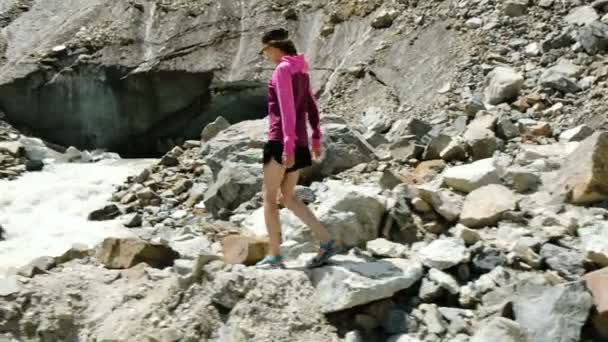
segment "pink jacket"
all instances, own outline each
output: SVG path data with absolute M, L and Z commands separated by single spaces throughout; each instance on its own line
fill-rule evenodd
M 284 143 L 284 155 L 290 157 L 295 155 L 295 146 L 308 147 L 307 118 L 312 128 L 312 148 L 320 148 L 322 135 L 320 127 L 320 120 L 318 107 L 311 86 L 311 82 L 308 73 L 308 65 L 303 55 L 284 56 L 273 73 L 272 78 L 268 85 L 269 140 Z

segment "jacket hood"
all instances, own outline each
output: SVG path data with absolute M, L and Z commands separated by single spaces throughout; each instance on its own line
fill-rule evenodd
M 308 70 L 308 64 L 303 54 L 298 54 L 300 55 L 289 55 L 282 57 L 281 62 L 282 63 L 287 63 L 294 72 L 307 72 Z

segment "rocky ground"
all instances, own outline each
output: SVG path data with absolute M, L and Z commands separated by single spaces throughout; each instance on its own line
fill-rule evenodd
M 10 341 L 270 341 L 488 341 L 531 342 L 608 340 L 608 168 L 608 134 L 606 124 L 608 25 L 606 1 L 481 1 L 419 3 L 412 1 L 376 2 L 334 1 L 322 8 L 328 14 L 319 31 L 331 38 L 364 22 L 374 35 L 382 31 L 381 59 L 369 60 L 360 56 L 360 62 L 324 77 L 323 104 L 324 158 L 305 173 L 297 195 L 310 205 L 332 234 L 350 249 L 327 266 L 311 271 L 301 267 L 317 246 L 309 230 L 285 209 L 281 210 L 284 255 L 289 259 L 287 270 L 262 271 L 248 266 L 265 254 L 265 230 L 261 205 L 261 154 L 265 136 L 265 120 L 245 121 L 232 125 L 221 117 L 206 127 L 198 140 L 189 140 L 165 154 L 155 166 L 128 180 L 113 193 L 111 204 L 89 215 L 94 221 L 118 217 L 140 237 L 132 240 L 108 239 L 94 249 L 77 245 L 63 256 L 40 258 L 0 284 L 0 331 Z M 418 77 L 411 84 L 431 99 L 416 104 L 408 94 L 408 72 L 391 73 L 411 67 L 405 47 L 437 49 L 436 42 L 453 35 L 467 42 L 450 51 L 459 55 L 457 66 L 437 85 L 426 88 Z M 271 4 L 290 20 L 316 4 Z M 433 74 L 420 65 L 437 63 L 430 58 L 419 63 L 420 78 Z

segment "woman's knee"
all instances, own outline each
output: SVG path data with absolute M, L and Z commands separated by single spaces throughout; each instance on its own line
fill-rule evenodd
M 296 205 L 297 205 L 298 198 L 292 193 L 285 194 L 283 193 L 281 197 L 281 202 L 284 206 L 288 208 L 292 208 Z

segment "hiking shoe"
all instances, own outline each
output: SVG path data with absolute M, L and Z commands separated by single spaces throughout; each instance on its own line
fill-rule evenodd
M 282 256 L 271 256 L 269 255 L 256 264 L 256 268 L 271 269 L 284 269 L 285 267 Z
M 321 243 L 319 251 L 317 255 L 307 263 L 306 268 L 314 268 L 322 266 L 328 263 L 329 259 L 340 252 L 339 246 L 337 245 L 335 240 L 331 240 L 326 243 Z

